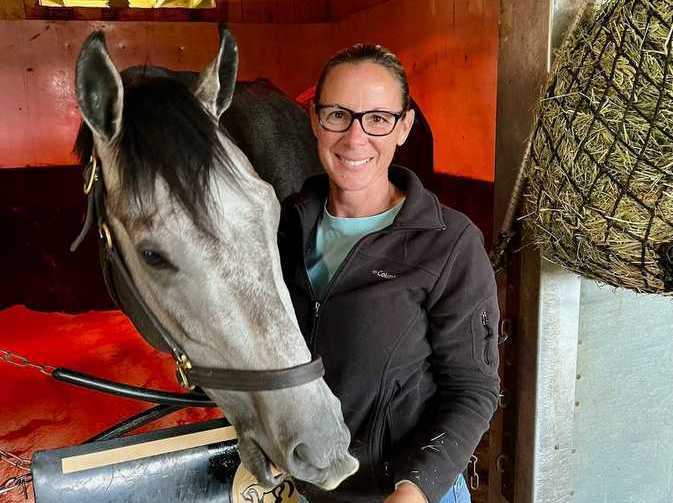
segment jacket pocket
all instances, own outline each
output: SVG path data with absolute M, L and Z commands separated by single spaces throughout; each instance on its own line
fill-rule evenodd
M 472 314 L 471 325 L 473 353 L 473 360 L 481 371 L 490 375 L 497 375 L 497 371 L 499 362 L 498 341 L 499 310 L 497 301 L 497 297 L 493 296 L 481 302 Z
M 381 490 L 388 490 L 391 484 L 390 461 L 386 458 L 390 457 L 391 429 L 391 408 L 395 397 L 399 392 L 400 386 L 397 382 L 393 382 L 386 390 L 374 416 L 370 435 L 371 465 L 373 478 L 378 484 Z

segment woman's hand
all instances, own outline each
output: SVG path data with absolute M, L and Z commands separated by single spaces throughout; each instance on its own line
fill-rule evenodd
M 408 482 L 402 482 L 393 493 L 386 498 L 383 503 L 427 503 L 427 499 L 423 493 L 415 484 Z

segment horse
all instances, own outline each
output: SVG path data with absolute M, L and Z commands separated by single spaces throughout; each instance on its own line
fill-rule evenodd
M 281 199 L 296 189 L 318 164 L 306 113 L 266 83 L 236 84 L 238 57 L 236 42 L 228 30 L 221 28 L 219 49 L 215 59 L 199 74 L 151 66 L 131 67 L 120 73 L 109 55 L 102 32 L 93 32 L 84 42 L 77 61 L 75 88 L 82 119 L 75 150 L 84 164 L 90 159 L 98 163 L 104 192 L 105 233 L 109 245 L 114 244 L 140 300 L 168 335 L 164 338 L 180 350 L 177 370 L 202 369 L 260 376 L 269 371 L 275 376 L 309 365 L 313 358 L 300 332 L 288 291 L 283 281 L 276 238 Z M 320 376 L 276 388 L 268 378 L 270 389 L 203 385 L 204 392 L 220 407 L 237 431 L 240 462 L 267 488 L 282 481 L 272 468 L 330 491 L 358 469 L 358 462 L 348 451 L 350 436 L 338 401 Z M 246 146 L 250 159 L 235 143 Z

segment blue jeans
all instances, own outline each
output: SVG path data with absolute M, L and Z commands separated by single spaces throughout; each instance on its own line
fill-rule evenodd
M 462 474 L 460 474 L 455 483 L 443 497 L 440 501 L 440 503 L 471 503 L 471 498 L 468 487 Z M 300 495 L 300 503 L 309 503 L 309 501 L 302 495 Z
M 455 483 L 443 497 L 440 501 L 440 503 L 471 503 L 471 497 L 464 477 L 461 473 L 457 479 Z

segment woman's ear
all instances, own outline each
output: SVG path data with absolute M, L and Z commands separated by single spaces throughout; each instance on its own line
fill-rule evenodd
M 400 120 L 401 126 L 397 141 L 397 145 L 400 146 L 404 144 L 411 130 L 414 123 L 415 117 L 415 113 L 414 109 L 408 109 L 405 114 Z

